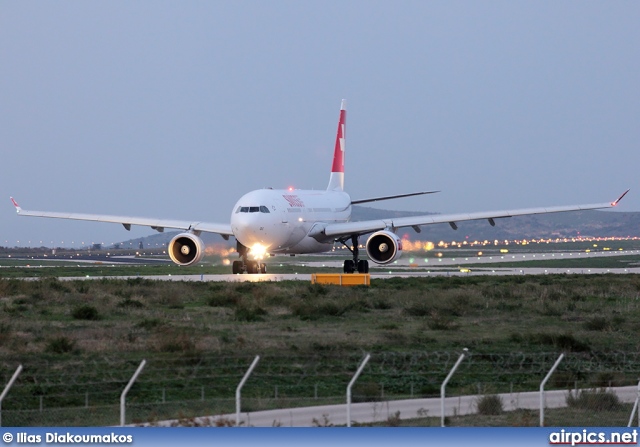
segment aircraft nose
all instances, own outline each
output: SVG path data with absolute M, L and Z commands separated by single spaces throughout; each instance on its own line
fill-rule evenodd
M 256 216 L 249 213 L 244 213 L 232 216 L 232 229 L 237 239 L 245 246 L 250 246 L 256 243 L 260 243 L 264 244 L 266 235 L 264 223 L 259 220 Z

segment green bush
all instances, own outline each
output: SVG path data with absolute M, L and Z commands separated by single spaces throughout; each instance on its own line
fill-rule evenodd
M 610 323 L 605 317 L 597 316 L 588 320 L 584 322 L 584 327 L 586 330 L 597 331 L 602 331 L 606 330 L 610 328 Z
M 373 402 L 382 400 L 381 393 L 381 389 L 380 384 L 371 381 L 369 382 L 356 383 L 353 388 L 352 397 L 352 402 Z
M 145 307 L 143 303 L 140 301 L 136 299 L 129 298 L 125 298 L 118 303 L 118 307 L 127 308 L 141 308 Z
M 575 392 L 569 392 L 566 398 L 566 402 L 569 407 L 582 409 L 592 411 L 608 411 L 617 410 L 620 408 L 621 404 L 617 395 L 613 392 L 601 389 L 595 390 L 582 390 Z
M 79 320 L 99 320 L 100 318 L 98 311 L 95 307 L 88 305 L 83 305 L 74 309 L 72 313 L 72 318 Z
M 259 306 L 251 304 L 246 304 L 242 303 L 236 307 L 234 315 L 236 321 L 240 321 L 251 322 L 262 321 L 264 320 L 263 316 L 267 314 L 266 310 Z
M 438 311 L 434 311 L 430 316 L 429 320 L 427 321 L 427 325 L 430 329 L 435 330 L 452 330 L 458 327 L 455 323 L 454 318 L 448 315 L 444 315 Z
M 347 310 L 348 305 L 344 305 L 332 300 L 327 300 L 319 303 L 312 300 L 307 301 L 302 301 L 294 304 L 292 307 L 293 314 L 297 316 L 302 320 L 309 321 L 317 320 L 323 317 L 335 317 L 343 315 Z
M 212 293 L 206 300 L 207 305 L 214 307 L 231 307 L 236 305 L 241 302 L 242 298 L 237 291 L 221 290 L 217 290 L 212 292 Z
M 485 395 L 478 398 L 476 402 L 477 409 L 477 413 L 481 415 L 498 415 L 502 414 L 504 410 L 503 405 L 502 399 L 497 395 Z
M 57 354 L 61 354 L 68 353 L 76 351 L 75 341 L 64 336 L 60 336 L 50 340 L 46 347 L 46 351 Z

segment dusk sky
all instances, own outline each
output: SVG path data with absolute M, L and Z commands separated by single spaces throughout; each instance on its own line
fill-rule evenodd
M 111 243 L 155 232 L 140 226 L 127 233 L 121 225 L 17 217 L 8 196 L 14 196 L 25 209 L 227 222 L 238 197 L 261 187 L 325 189 L 328 181 L 340 101 L 348 99 L 345 187 L 353 199 L 437 189 L 442 193 L 375 204 L 379 208 L 443 213 L 608 202 L 630 188 L 618 211 L 640 211 L 640 2 L 634 1 L 179 1 L 0 1 L 0 149 L 2 156 L 0 223 L 0 245 L 80 245 L 94 242 Z

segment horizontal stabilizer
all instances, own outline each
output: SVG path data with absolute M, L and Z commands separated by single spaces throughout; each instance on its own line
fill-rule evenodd
M 405 194 L 389 196 L 379 197 L 366 199 L 356 200 L 352 200 L 350 204 L 358 204 L 371 202 L 387 200 L 399 198 L 409 197 L 419 195 L 439 193 L 441 191 L 427 191 L 425 192 L 417 192 Z

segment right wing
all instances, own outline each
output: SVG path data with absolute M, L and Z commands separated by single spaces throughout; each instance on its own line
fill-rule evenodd
M 592 204 L 534 208 L 454 214 L 441 214 L 363 221 L 329 224 L 318 230 L 316 237 L 330 237 L 336 239 L 365 234 L 386 229 L 394 230 L 398 228 L 411 227 L 419 233 L 421 225 L 426 225 L 442 223 L 448 223 L 455 230 L 457 226 L 456 222 L 486 219 L 492 226 L 496 225 L 494 219 L 516 216 L 586 210 L 610 208 L 616 206 L 629 190 L 627 190 L 616 200 L 612 202 Z
M 148 226 L 159 232 L 163 232 L 165 228 L 182 230 L 186 231 L 205 232 L 219 234 L 226 239 L 233 234 L 230 224 L 200 222 L 196 221 L 186 221 L 138 217 L 72 213 L 35 211 L 25 210 L 20 207 L 13 197 L 10 198 L 19 216 L 27 216 L 64 219 L 90 221 L 100 222 L 119 223 L 123 225 L 125 229 L 130 230 L 132 225 Z

